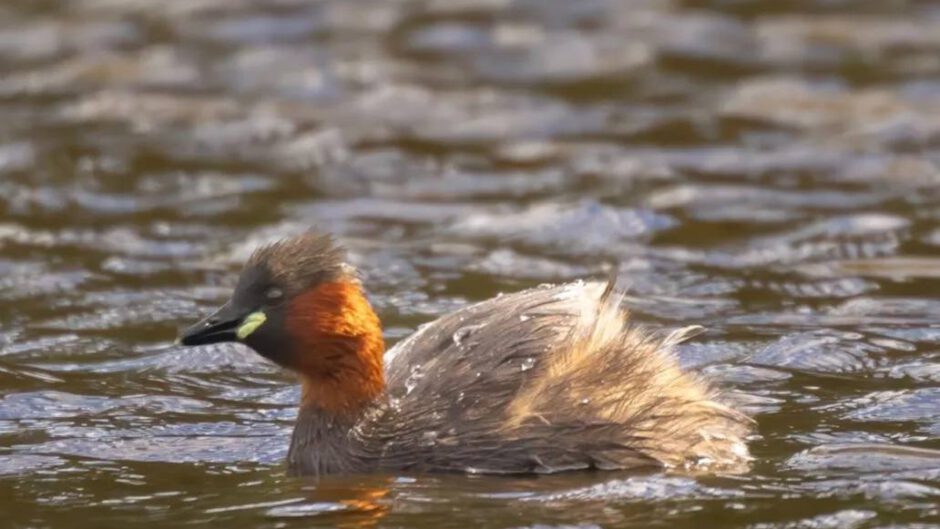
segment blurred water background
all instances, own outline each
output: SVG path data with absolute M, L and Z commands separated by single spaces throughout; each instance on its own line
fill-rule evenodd
M 509 528 L 513 527 L 926 528 L 940 520 L 940 227 L 940 3 L 927 0 L 41 0 L 0 4 L 0 527 L 181 527 L 274 528 L 317 527 Z M 177 330 L 226 298 L 241 261 L 255 245 L 313 224 L 335 233 L 349 247 L 393 343 L 424 322 L 470 302 L 535 285 L 603 275 L 605 263 L 619 261 L 636 319 L 664 328 L 701 324 L 709 331 L 679 349 L 682 361 L 726 386 L 760 422 L 752 473 L 734 478 L 587 473 L 523 479 L 453 476 L 378 476 L 307 481 L 285 477 L 283 462 L 298 395 L 293 379 L 238 346 L 179 349 L 170 344 Z

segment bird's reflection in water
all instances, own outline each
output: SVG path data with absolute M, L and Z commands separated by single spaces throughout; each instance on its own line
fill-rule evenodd
M 275 507 L 268 510 L 267 516 L 273 518 L 316 518 L 316 522 L 344 529 L 375 527 L 390 511 L 390 503 L 387 497 L 396 478 L 388 476 L 331 476 L 319 479 L 307 478 L 303 487 L 305 499 L 299 502 Z

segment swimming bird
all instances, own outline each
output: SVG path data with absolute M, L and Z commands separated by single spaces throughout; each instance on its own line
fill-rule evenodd
M 752 428 L 752 419 L 721 402 L 718 393 L 699 377 L 681 370 L 670 349 L 693 332 L 688 328 L 658 335 L 631 321 L 614 282 L 584 282 L 538 287 L 476 303 L 428 323 L 386 352 L 381 325 L 344 250 L 327 234 L 310 231 L 255 249 L 242 270 L 232 296 L 220 309 L 181 333 L 179 340 L 184 346 L 239 341 L 271 361 L 297 373 L 302 385 L 301 402 L 287 458 L 289 472 L 295 476 L 388 471 L 497 473 L 501 474 L 546 473 L 584 469 L 662 469 L 676 471 L 741 471 L 750 460 L 745 440 Z

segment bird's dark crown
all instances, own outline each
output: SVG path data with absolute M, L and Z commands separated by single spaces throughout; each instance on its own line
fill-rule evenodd
M 357 281 L 355 270 L 345 263 L 346 251 L 336 243 L 330 235 L 311 230 L 304 233 L 263 246 L 254 251 L 248 260 L 242 272 L 237 289 L 238 293 L 254 296 L 264 295 L 265 290 L 273 288 L 282 289 L 285 297 L 293 297 L 318 284 L 340 280 Z

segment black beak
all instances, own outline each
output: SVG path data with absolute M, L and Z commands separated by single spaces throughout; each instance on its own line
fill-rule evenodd
M 228 302 L 212 314 L 199 322 L 184 330 L 177 339 L 177 343 L 189 346 L 217 343 L 237 340 L 236 331 L 245 316 L 244 311 L 238 309 Z

